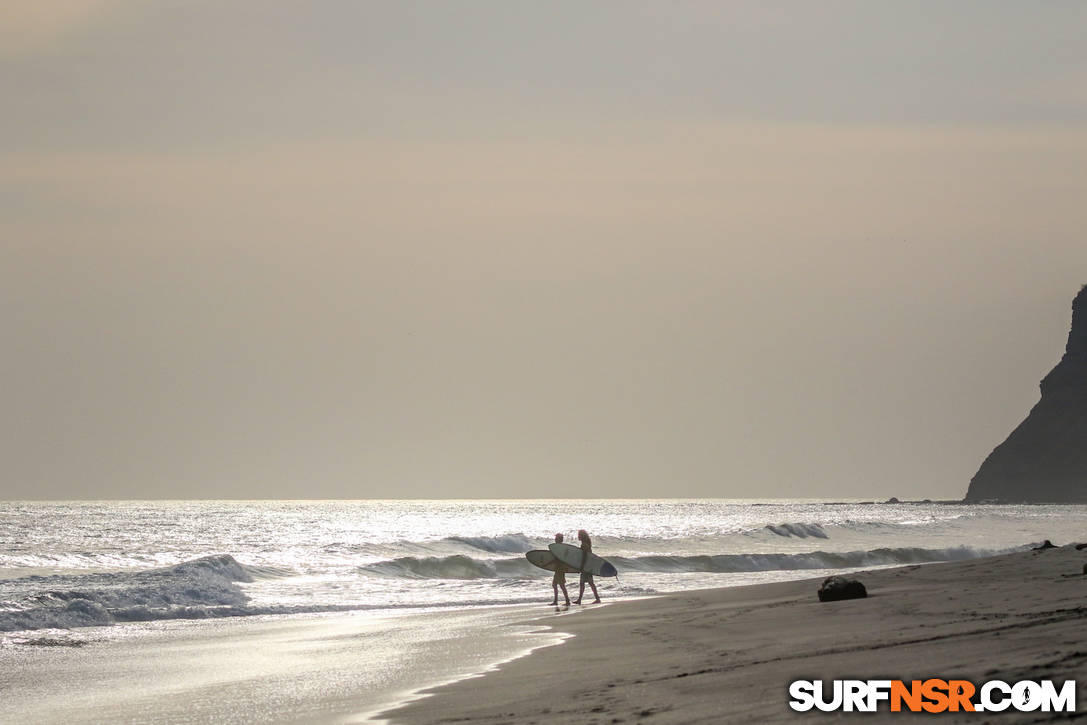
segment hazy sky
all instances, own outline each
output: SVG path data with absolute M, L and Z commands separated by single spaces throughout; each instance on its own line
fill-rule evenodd
M 982 460 L 1038 401 L 1038 382 L 1063 353 L 1072 298 L 1087 279 L 1087 5 L 1080 2 L 494 2 L 6 0 L 0 17 L 0 498 L 633 497 L 960 497 Z

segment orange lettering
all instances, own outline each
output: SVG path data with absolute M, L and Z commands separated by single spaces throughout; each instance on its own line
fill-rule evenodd
M 911 683 L 911 687 L 907 688 L 904 682 L 900 680 L 896 680 L 891 683 L 890 700 L 890 708 L 892 712 L 900 712 L 904 700 L 908 709 L 913 712 L 918 712 L 922 706 L 921 680 L 914 680 Z
M 971 682 L 963 680 L 951 680 L 949 683 L 949 707 L 950 711 L 956 712 L 960 710 L 960 706 L 963 711 L 974 712 L 974 707 L 970 699 L 975 693 L 975 687 Z
M 928 679 L 922 685 L 922 694 L 930 701 L 922 703 L 922 707 L 926 712 L 935 713 L 944 712 L 948 707 L 948 696 L 945 694 L 948 688 L 948 683 L 940 679 Z

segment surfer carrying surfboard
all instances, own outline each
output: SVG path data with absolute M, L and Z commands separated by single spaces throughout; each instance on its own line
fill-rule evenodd
M 586 564 L 592 551 L 592 544 L 591 539 L 586 531 L 582 529 L 578 531 L 577 536 L 581 543 L 581 548 L 582 554 L 581 563 L 580 586 L 578 598 L 574 603 L 581 604 L 585 589 L 586 583 L 590 586 L 595 598 L 594 603 L 600 603 L 600 599 L 598 591 L 595 584 L 593 574 L 585 571 Z
M 558 594 L 560 587 L 565 599 L 565 606 L 570 606 L 570 600 L 566 586 L 565 573 L 565 568 L 559 563 L 554 572 L 552 584 L 554 593 L 554 598 L 551 604 L 556 606 L 558 602 Z M 562 543 L 564 538 L 562 532 L 555 535 L 555 543 Z

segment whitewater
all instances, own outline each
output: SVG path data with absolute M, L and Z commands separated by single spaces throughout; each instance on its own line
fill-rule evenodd
M 568 616 L 583 610 L 549 608 L 551 574 L 527 563 L 524 552 L 545 547 L 561 531 L 571 542 L 582 527 L 593 536 L 594 550 L 618 567 L 619 578 L 597 580 L 604 602 L 686 590 L 815 577 L 859 569 L 965 559 L 1027 549 L 1047 539 L 1058 545 L 1086 538 L 1087 506 L 1017 506 L 793 500 L 570 500 L 444 501 L 302 501 L 0 502 L 0 688 L 5 694 L 0 720 L 30 717 L 39 721 L 174 720 L 185 712 L 199 721 L 343 721 L 343 715 L 394 704 L 418 689 L 472 674 L 562 638 L 551 628 L 511 625 L 535 616 Z M 333 676 L 343 689 L 340 710 L 328 711 L 328 697 L 298 700 L 284 710 L 283 692 L 303 693 L 318 680 L 326 694 Z M 207 683 L 231 682 L 231 697 L 193 697 L 193 689 L 212 687 L 194 674 L 219 661 Z M 274 687 L 280 704 L 260 709 L 269 698 L 244 688 Z M 228 664 L 254 646 L 262 658 Z M 128 680 L 118 674 L 133 662 L 143 663 Z M 65 697 L 56 696 L 56 682 L 66 684 Z M 231 666 L 246 674 L 230 680 Z

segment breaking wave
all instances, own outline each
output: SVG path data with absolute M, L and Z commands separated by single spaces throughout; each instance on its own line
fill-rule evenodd
M 450 537 L 441 541 L 465 545 L 472 548 L 491 553 L 519 553 L 534 548 L 534 540 L 520 533 L 509 533 L 504 535 L 494 536 L 468 537 L 458 536 Z
M 906 548 L 883 548 L 850 552 L 766 553 L 673 556 L 653 555 L 630 557 L 606 556 L 619 570 L 667 574 L 698 573 L 730 573 L 850 568 L 926 563 L 972 559 L 1020 550 L 1027 547 L 999 550 L 989 550 L 963 546 L 939 549 Z M 492 560 L 481 560 L 462 555 L 442 557 L 402 557 L 360 567 L 360 571 L 371 575 L 417 579 L 473 579 L 522 578 L 550 575 L 529 563 L 523 557 Z
M 247 605 L 249 599 L 238 584 L 287 575 L 288 570 L 277 567 L 253 567 L 242 565 L 229 555 L 213 555 L 162 568 L 135 572 L 103 573 L 76 576 L 30 576 L 20 581 L 41 586 L 40 591 L 17 602 L 0 602 L 0 631 L 8 631 L 109 625 L 118 622 L 148 621 L 167 619 L 197 619 L 255 613 Z
M 827 539 L 828 535 L 820 524 L 813 523 L 785 523 L 776 525 L 768 524 L 763 528 L 779 536 L 786 537 L 809 538 L 809 537 Z
M 918 526 L 933 526 L 946 525 L 948 520 L 924 519 L 893 522 L 857 520 L 847 520 L 836 522 L 791 522 L 765 525 L 759 528 L 750 530 L 744 533 L 751 534 L 767 533 L 782 537 L 803 539 L 808 538 L 833 539 L 840 533 L 865 534 L 891 534 L 905 530 L 916 531 Z

